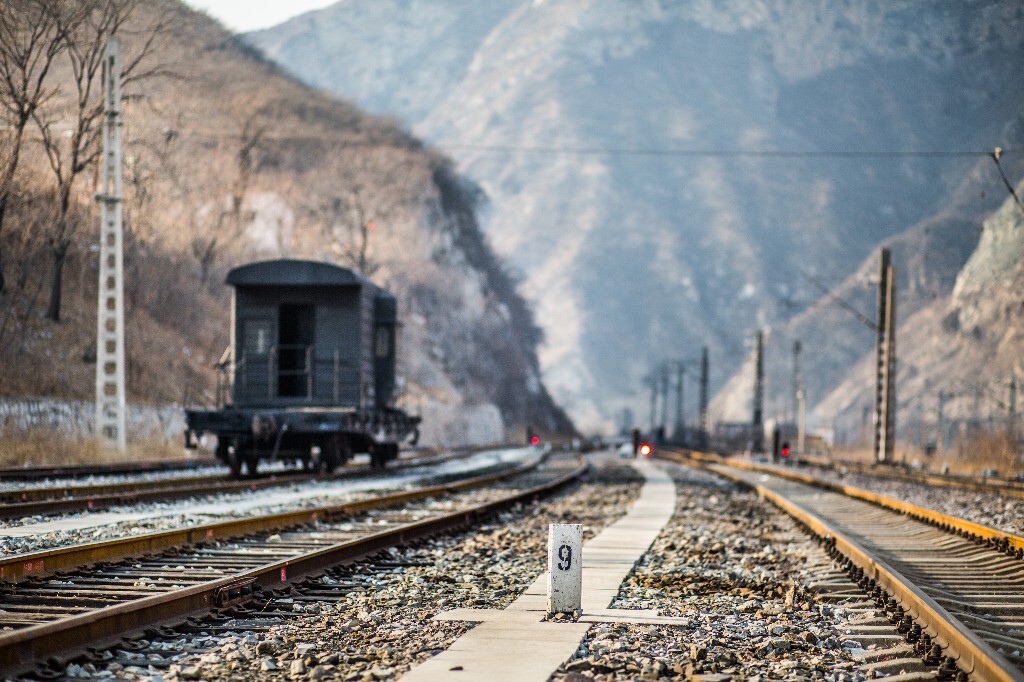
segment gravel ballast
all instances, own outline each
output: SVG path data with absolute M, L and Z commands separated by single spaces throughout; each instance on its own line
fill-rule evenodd
M 505 608 L 545 569 L 547 523 L 583 523 L 585 541 L 626 512 L 640 488 L 640 476 L 622 463 L 604 457 L 591 479 L 561 496 L 501 515 L 477 530 L 444 536 L 387 552 L 314 579 L 232 618 L 204 622 L 139 643 L 133 651 L 114 651 L 106 661 L 76 662 L 64 671 L 71 677 L 119 679 L 198 680 L 388 680 L 398 678 L 413 666 L 446 648 L 474 624 L 433 620 L 433 615 L 455 608 Z M 751 493 L 702 471 L 664 463 L 677 485 L 677 512 L 624 584 L 611 606 L 620 609 L 656 609 L 663 615 L 685 619 L 685 625 L 595 624 L 572 659 L 553 674 L 555 680 L 703 679 L 712 682 L 733 679 L 806 679 L 857 680 L 870 678 L 860 659 L 874 647 L 847 634 L 864 612 L 818 598 L 814 582 L 833 562 L 792 520 Z

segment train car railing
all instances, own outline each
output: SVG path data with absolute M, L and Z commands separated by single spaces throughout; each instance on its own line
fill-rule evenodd
M 340 349 L 336 348 L 320 354 L 316 345 L 282 344 L 269 347 L 265 353 L 244 354 L 235 364 L 223 363 L 218 378 L 218 403 L 223 406 L 232 400 L 237 404 L 257 402 L 279 403 L 283 405 L 311 405 L 315 404 L 358 405 L 360 394 L 359 372 L 353 362 L 343 359 Z

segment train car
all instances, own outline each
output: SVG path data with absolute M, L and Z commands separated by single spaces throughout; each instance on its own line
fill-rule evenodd
M 218 409 L 186 409 L 186 447 L 195 448 L 204 433 L 217 436 L 216 456 L 237 476 L 243 469 L 254 474 L 261 460 L 282 460 L 330 472 L 359 452 L 369 453 L 371 465 L 378 470 L 397 455 L 402 440 L 416 441 L 419 419 L 394 407 L 396 359 L 397 301 L 393 295 L 352 271 L 326 262 L 283 259 L 246 264 L 230 271 L 225 282 L 233 287 L 231 311 L 231 343 L 219 367 Z

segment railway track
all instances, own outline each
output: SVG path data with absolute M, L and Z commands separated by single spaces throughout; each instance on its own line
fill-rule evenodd
M 861 588 L 867 591 L 924 659 L 940 664 L 940 674 L 988 680 L 1024 680 L 1024 538 L 864 491 L 745 462 L 728 461 L 706 456 L 688 457 L 680 453 L 664 453 L 670 460 L 695 462 L 709 470 L 750 487 L 795 518 L 818 536 Z
M 910 482 L 937 488 L 948 488 L 985 493 L 992 493 L 1024 500 L 1024 482 L 994 477 L 974 477 L 952 474 L 943 474 L 874 465 L 848 461 L 830 462 L 815 459 L 799 460 L 799 464 L 840 472 L 852 472 L 875 477 L 904 482 Z
M 305 471 L 286 471 L 262 475 L 253 478 L 239 479 L 224 475 L 216 475 L 128 481 L 97 484 L 48 486 L 0 491 L 0 519 L 14 519 L 28 516 L 62 514 L 102 509 L 129 504 L 186 499 L 204 496 L 266 489 L 279 486 L 312 481 L 343 480 L 377 473 L 364 466 L 356 466 L 341 470 L 329 476 Z M 391 465 L 390 470 L 400 470 L 442 462 L 467 454 L 463 452 L 426 455 L 404 459 Z
M 0 481 L 20 480 L 37 480 L 49 478 L 83 478 L 96 476 L 119 475 L 188 470 L 220 465 L 215 459 L 208 457 L 186 460 L 126 462 L 114 464 L 72 465 L 42 467 L 0 468 Z
M 511 471 L 348 504 L 254 518 L 11 557 L 0 562 L 0 628 L 10 629 L 0 635 L 0 671 L 25 671 L 44 659 L 71 655 L 85 647 L 114 643 L 127 635 L 217 609 L 228 609 L 251 599 L 268 599 L 270 590 L 389 547 L 444 530 L 470 524 L 486 515 L 555 490 L 578 477 L 585 467 L 563 461 L 533 470 L 536 464 Z M 52 658 L 50 672 L 60 668 L 59 658 Z

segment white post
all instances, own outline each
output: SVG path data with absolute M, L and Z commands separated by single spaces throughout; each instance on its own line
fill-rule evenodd
M 571 612 L 582 609 L 582 524 L 550 524 L 548 543 L 548 613 Z
M 97 336 L 96 403 L 95 436 L 117 446 L 122 453 L 126 450 L 125 349 L 123 285 L 123 258 L 120 97 L 120 60 L 118 39 L 111 35 L 107 45 L 103 75 L 105 110 L 103 130 L 102 187 L 97 199 L 101 202 Z

